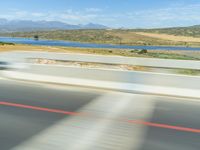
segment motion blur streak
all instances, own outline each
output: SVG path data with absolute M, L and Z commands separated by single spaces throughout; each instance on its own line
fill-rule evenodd
M 95 99 L 91 102 L 78 110 L 78 112 L 83 113 L 91 114 L 92 115 L 78 116 L 80 115 L 67 117 L 58 122 L 50 127 L 13 148 L 12 150 L 36 150 L 53 150 L 57 149 L 64 150 L 100 150 L 104 149 L 115 150 L 130 150 L 137 149 L 142 145 L 143 141 L 145 135 L 146 127 L 145 125 L 134 125 L 125 121 L 119 121 L 119 118 L 134 118 L 138 120 L 145 120 L 151 118 L 152 113 L 154 104 L 151 98 L 144 97 L 131 94 L 123 94 L 109 93 L 99 97 Z
M 200 133 L 200 129 L 196 129 L 183 127 L 179 126 L 175 126 L 164 124 L 155 123 L 142 121 L 143 120 L 129 120 L 126 122 L 131 123 L 142 125 L 154 127 L 170 129 L 182 131 L 187 132 Z M 39 107 L 27 105 L 12 103 L 11 103 L 0 101 L 0 105 L 4 105 L 7 106 L 23 108 L 27 109 L 31 109 L 36 110 L 49 112 L 54 113 L 58 113 L 68 115 L 81 115 L 85 113 L 79 113 L 66 111 L 54 109 L 45 108 L 43 107 Z M 124 121 L 126 120 L 121 120 L 117 119 L 107 118 L 107 120 L 120 121 Z M 99 116 L 95 116 L 91 114 L 88 114 L 88 116 L 93 117 L 97 117 Z M 102 119 L 104 119 L 103 117 Z

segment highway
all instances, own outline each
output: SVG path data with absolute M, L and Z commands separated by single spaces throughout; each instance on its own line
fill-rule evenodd
M 0 150 L 7 150 L 67 150 L 71 149 L 76 150 L 126 150 L 200 150 L 200 101 L 197 99 L 184 99 L 169 97 L 142 95 L 111 92 L 107 91 L 68 86 L 63 86 L 17 81 L 11 80 L 4 78 L 0 78 Z

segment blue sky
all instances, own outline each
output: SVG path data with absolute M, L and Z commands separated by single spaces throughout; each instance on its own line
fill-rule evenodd
M 152 28 L 159 27 L 182 26 L 187 26 L 191 25 L 200 24 L 200 0 L 5 0 L 7 1 L 2 0 L 0 7 L 0 18 L 5 18 L 11 20 L 15 19 L 26 20 L 49 20 L 60 21 L 72 24 L 85 24 L 90 22 L 95 23 L 103 24 L 111 27 L 140 28 Z

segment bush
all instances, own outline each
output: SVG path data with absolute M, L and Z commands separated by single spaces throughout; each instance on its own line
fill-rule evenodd
M 139 51 L 138 54 L 145 54 L 149 52 L 145 49 L 143 49 Z
M 0 45 L 16 45 L 14 43 L 4 42 L 0 42 Z
M 37 40 L 39 40 L 39 36 L 38 35 L 34 35 L 34 39 Z

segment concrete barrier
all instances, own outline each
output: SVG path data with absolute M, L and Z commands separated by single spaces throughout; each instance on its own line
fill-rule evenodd
M 16 79 L 33 81 L 38 82 L 45 82 L 63 84 L 75 85 L 109 89 L 116 90 L 131 92 L 139 92 L 152 94 L 171 95 L 176 96 L 191 97 L 200 98 L 200 76 L 191 76 L 170 74 L 158 73 L 147 72 L 133 71 L 125 71 L 105 69 L 96 69 L 76 67 L 68 67 L 61 65 L 51 65 L 31 64 L 27 64 L 30 66 L 27 68 L 9 72 L 9 71 L 4 74 L 7 76 Z M 130 58 L 107 56 L 81 55 L 67 54 L 63 55 L 59 54 L 49 53 L 12 53 L 13 57 L 18 55 L 21 59 L 38 58 L 75 61 L 77 60 L 81 61 L 94 62 L 102 62 L 105 58 L 105 62 L 114 63 L 133 64 L 137 64 L 133 61 L 137 60 L 142 61 L 146 60 L 148 61 L 140 64 L 152 64 L 149 62 L 155 63 L 156 67 L 160 66 L 159 65 L 163 67 L 169 63 L 171 64 L 170 68 L 171 67 L 179 68 L 184 67 L 184 63 L 190 63 L 186 68 L 191 68 L 199 69 L 200 67 L 198 61 L 190 61 L 168 60 L 153 59 L 139 58 Z M 126 62 L 125 63 L 126 59 L 132 61 L 132 62 Z M 172 63 L 175 63 L 179 61 L 178 65 Z M 192 64 L 197 65 L 192 67 Z
M 75 78 L 92 80 L 105 81 L 117 82 L 124 83 L 145 84 L 147 85 L 164 86 L 181 88 L 200 89 L 200 77 L 198 76 L 194 76 L 176 75 L 172 74 L 156 73 L 145 72 L 135 71 L 122 71 L 116 70 L 100 69 L 96 69 L 76 67 L 70 67 L 55 65 L 44 65 L 30 64 L 28 69 L 22 69 L 21 72 L 26 72 L 34 74 L 38 74 L 54 76 L 61 77 Z
M 140 72 L 127 72 L 112 70 L 103 70 L 80 68 L 74 68 L 59 66 L 37 65 L 31 65 L 30 69 L 26 70 L 16 71 L 4 71 L 4 75 L 9 78 L 28 81 L 34 82 L 38 82 L 56 84 L 62 84 L 67 85 L 80 86 L 94 88 L 98 88 L 107 90 L 111 90 L 131 93 L 135 93 L 148 94 L 169 96 L 182 97 L 195 98 L 200 99 L 200 85 L 195 83 L 200 83 L 200 78 L 198 77 L 179 76 L 163 74 L 156 74 Z

